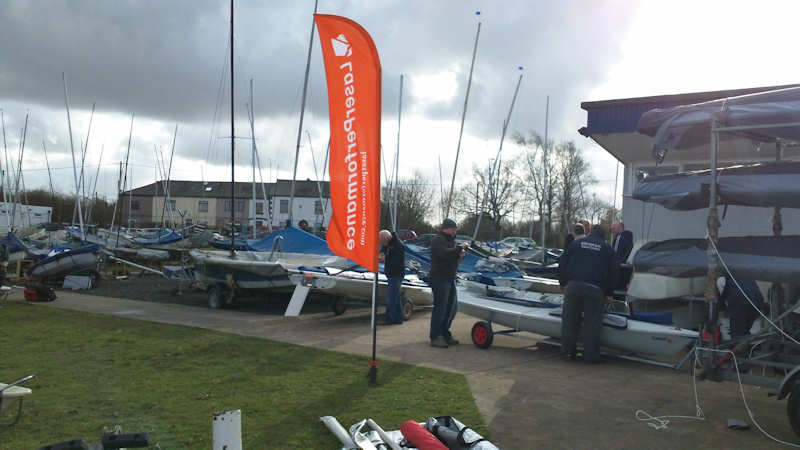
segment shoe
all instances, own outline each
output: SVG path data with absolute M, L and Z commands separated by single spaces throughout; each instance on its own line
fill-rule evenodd
M 457 340 L 451 337 L 445 339 L 448 345 L 453 346 L 458 345 L 460 342 Z
M 444 348 L 448 348 L 448 344 L 444 337 L 440 336 L 435 339 L 431 340 L 430 345 L 433 347 Z

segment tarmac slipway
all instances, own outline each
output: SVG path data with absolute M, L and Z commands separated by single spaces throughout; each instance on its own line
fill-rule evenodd
M 463 344 L 446 349 L 432 348 L 428 344 L 429 313 L 421 311 L 403 325 L 378 327 L 378 360 L 387 359 L 460 373 L 466 376 L 478 407 L 490 429 L 492 441 L 505 449 L 560 448 L 738 448 L 747 449 L 780 447 L 753 427 L 745 432 L 726 428 L 729 417 L 750 422 L 736 383 L 698 382 L 698 393 L 707 421 L 673 419 L 666 429 L 656 430 L 635 419 L 635 410 L 642 409 L 653 415 L 695 415 L 690 374 L 613 358 L 600 365 L 589 366 L 579 362 L 563 362 L 555 349 L 537 346 L 532 334 L 525 338 L 497 335 L 490 350 L 480 350 L 471 344 L 469 333 L 475 319 L 459 314 L 453 325 L 454 336 Z M 325 313 L 302 315 L 298 318 L 94 296 L 70 292 L 59 292 L 59 300 L 39 305 L 112 315 L 147 321 L 191 326 L 354 354 L 369 355 L 371 351 L 369 309 L 350 310 L 341 316 Z M 800 443 L 791 430 L 786 417 L 786 403 L 767 396 L 767 389 L 745 386 L 744 391 L 755 417 L 764 428 L 779 439 Z M 22 301 L 21 292 L 15 291 L 8 299 Z M 363 416 L 370 416 L 366 405 Z

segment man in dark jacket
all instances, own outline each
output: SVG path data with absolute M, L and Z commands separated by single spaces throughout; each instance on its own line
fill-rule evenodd
M 613 235 L 612 246 L 618 257 L 620 263 L 625 263 L 629 256 L 633 247 L 633 237 L 632 232 L 624 229 L 624 223 L 619 222 L 613 224 L 611 228 Z
M 455 284 L 455 279 L 459 263 L 464 256 L 468 244 L 456 245 L 455 238 L 457 231 L 457 225 L 452 219 L 445 219 L 441 227 L 441 231 L 432 239 L 430 244 L 431 266 L 429 274 L 429 283 L 432 289 L 434 300 L 433 311 L 431 315 L 430 336 L 431 346 L 445 348 L 451 345 L 456 345 L 460 342 L 453 338 L 449 330 L 457 310 L 457 300 Z
M 730 335 L 734 340 L 748 335 L 756 319 L 760 316 L 758 309 L 763 309 L 765 305 L 763 296 L 755 280 L 735 274 L 733 278 L 728 275 L 718 278 L 716 283 L 718 289 L 721 306 L 726 310 L 730 321 Z
M 605 242 L 605 233 L 601 225 L 594 225 L 590 236 L 574 241 L 561 256 L 559 264 L 559 280 L 564 296 L 562 312 L 562 344 L 561 353 L 572 360 L 577 356 L 577 339 L 581 329 L 581 314 L 583 314 L 583 327 L 584 361 L 591 363 L 599 361 L 600 355 L 599 341 L 606 300 L 611 301 L 618 274 L 618 261 L 613 249 Z
M 384 273 L 387 277 L 388 284 L 386 298 L 386 311 L 385 318 L 386 324 L 402 324 L 403 320 L 402 307 L 402 303 L 400 295 L 400 289 L 405 276 L 405 247 L 396 234 L 387 230 L 381 230 L 379 233 L 379 239 L 382 246 L 379 259 L 384 262 Z
M 579 239 L 585 237 L 585 233 L 584 226 L 580 223 L 575 225 L 573 232 L 567 235 L 564 242 L 562 249 L 566 250 L 569 246 L 575 239 Z

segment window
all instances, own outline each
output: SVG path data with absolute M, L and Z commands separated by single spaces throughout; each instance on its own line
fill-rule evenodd
M 231 200 L 225 200 L 224 203 L 224 211 L 226 212 L 230 212 L 232 207 L 232 205 Z
M 315 215 L 322 215 L 323 213 L 322 201 L 316 200 L 315 203 Z
M 198 212 L 208 212 L 209 202 L 204 200 L 202 200 L 198 202 Z
M 176 200 L 169 199 L 171 200 L 167 200 L 167 206 L 169 210 L 176 210 Z
M 238 201 L 236 201 L 236 211 L 239 212 L 243 212 L 244 210 L 244 201 L 240 200 Z
M 288 214 L 289 212 L 289 200 L 281 200 L 280 203 L 280 213 L 283 214 Z
M 256 222 L 256 228 L 261 228 L 263 226 L 263 222 L 259 220 L 257 221 Z
M 192 225 L 193 224 L 193 220 L 189 218 L 190 219 L 186 219 L 185 223 L 188 227 L 188 225 Z
M 264 213 L 264 207 L 263 202 L 256 202 L 255 214 L 259 215 Z
M 140 208 L 140 202 L 138 201 L 131 201 L 130 206 L 131 210 L 139 210 Z

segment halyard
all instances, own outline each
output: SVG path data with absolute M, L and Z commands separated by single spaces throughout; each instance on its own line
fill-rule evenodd
M 0 430 L 0 449 L 36 448 L 51 443 L 82 437 L 89 444 L 98 442 L 102 428 L 120 425 L 124 432 L 149 432 L 153 443 L 160 443 L 162 448 L 209 448 L 211 443 L 211 418 L 213 412 L 241 408 L 243 441 L 246 448 L 337 448 L 338 443 L 318 419 L 323 415 L 335 415 L 345 427 L 368 416 L 387 429 L 396 429 L 407 419 L 424 420 L 428 415 L 458 414 L 458 418 L 485 435 L 486 429 L 463 375 L 382 360 L 378 385 L 368 388 L 365 376 L 369 358 L 183 326 L 159 324 L 117 317 L 9 302 L 0 311 L 0 381 L 8 382 L 34 372 L 38 377 L 27 385 L 34 393 L 26 398 L 22 418 L 17 425 Z

